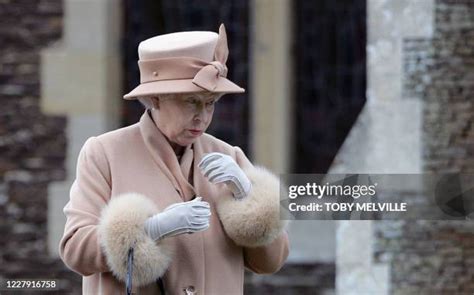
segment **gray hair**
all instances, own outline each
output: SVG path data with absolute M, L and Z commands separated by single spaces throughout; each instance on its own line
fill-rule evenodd
M 153 107 L 153 105 L 152 98 L 148 97 L 139 97 L 138 99 L 141 104 L 146 108 L 144 109 L 152 109 Z
M 159 98 L 163 99 L 175 96 L 177 94 L 160 94 L 153 97 L 142 97 L 138 98 L 138 99 L 143 106 L 147 109 L 152 109 L 154 108 L 154 104 L 153 101 L 155 98 Z

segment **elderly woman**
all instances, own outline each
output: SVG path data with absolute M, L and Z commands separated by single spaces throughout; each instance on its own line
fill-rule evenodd
M 228 53 L 225 29 L 222 24 L 218 32 L 182 32 L 158 36 L 141 42 L 138 49 L 141 84 L 123 98 L 128 99 L 139 99 L 147 108 L 138 123 L 86 140 L 78 158 L 76 179 L 71 187 L 70 200 L 64 209 L 67 220 L 64 233 L 60 243 L 60 255 L 67 266 L 83 276 L 83 294 L 118 294 L 124 292 L 126 282 L 133 282 L 131 291 L 138 294 L 243 294 L 244 267 L 257 273 L 274 273 L 280 269 L 288 255 L 288 238 L 279 213 L 279 179 L 264 168 L 254 166 L 241 150 L 205 133 L 212 119 L 216 102 L 226 93 L 237 93 L 245 91 L 227 79 L 226 61 Z

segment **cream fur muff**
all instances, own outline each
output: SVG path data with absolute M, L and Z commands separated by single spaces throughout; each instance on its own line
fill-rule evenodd
M 233 198 L 224 198 L 219 201 L 217 205 L 218 213 L 227 235 L 238 245 L 248 247 L 253 247 L 264 246 L 269 244 L 279 236 L 286 227 L 288 222 L 280 218 L 280 183 L 278 177 L 263 167 L 254 167 L 244 171 L 248 177 L 252 184 L 252 188 L 248 196 L 241 200 L 237 200 Z
M 99 239 L 106 256 L 107 263 L 112 272 L 119 280 L 126 281 L 128 251 L 133 245 L 134 249 L 133 276 L 132 277 L 134 285 L 141 286 L 153 283 L 164 274 L 170 263 L 172 258 L 172 249 L 165 239 L 159 242 L 155 242 L 146 234 L 144 225 L 147 218 L 159 212 L 154 203 L 146 197 L 140 194 L 134 193 L 128 193 L 112 198 L 107 206 L 103 209 L 99 226 Z

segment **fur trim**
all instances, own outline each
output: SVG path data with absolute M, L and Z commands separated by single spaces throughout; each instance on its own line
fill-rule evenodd
M 287 221 L 280 218 L 280 196 L 279 189 L 280 183 L 278 177 L 263 167 L 254 167 L 245 172 L 252 184 L 252 188 L 249 195 L 243 199 L 239 200 L 232 198 L 222 198 L 217 205 L 217 210 L 222 223 L 227 234 L 234 242 L 241 246 L 250 247 L 255 247 L 267 245 L 280 235 L 282 231 L 287 226 Z
M 140 286 L 146 285 L 155 282 L 159 277 L 163 275 L 170 263 L 172 254 L 170 245 L 164 240 L 158 243 L 152 240 L 146 233 L 144 227 L 145 219 L 159 212 L 153 202 L 142 195 L 135 193 L 127 193 L 112 199 L 107 206 L 103 209 L 99 226 L 99 238 L 101 246 L 104 250 L 108 266 L 116 277 L 122 281 L 126 281 L 127 265 L 127 260 L 129 248 L 134 244 L 133 285 Z

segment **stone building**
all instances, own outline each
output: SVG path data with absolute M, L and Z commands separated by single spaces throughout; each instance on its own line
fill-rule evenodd
M 427 0 L 423 1 L 374 1 L 368 1 L 368 101 L 332 166 L 331 172 L 354 173 L 472 173 L 474 167 L 470 158 L 473 152 L 472 137 L 473 110 L 472 105 L 473 63 L 474 1 Z M 339 222 L 336 234 L 338 240 L 336 262 L 337 291 L 341 294 L 472 294 L 474 290 L 474 281 L 472 265 L 474 250 L 474 224 L 470 221 L 438 221 L 420 220 L 415 222 L 399 221 L 379 221 Z M 402 190 L 413 198 L 418 198 L 421 187 L 405 185 Z M 356 162 L 351 158 L 357 154 L 363 157 Z

